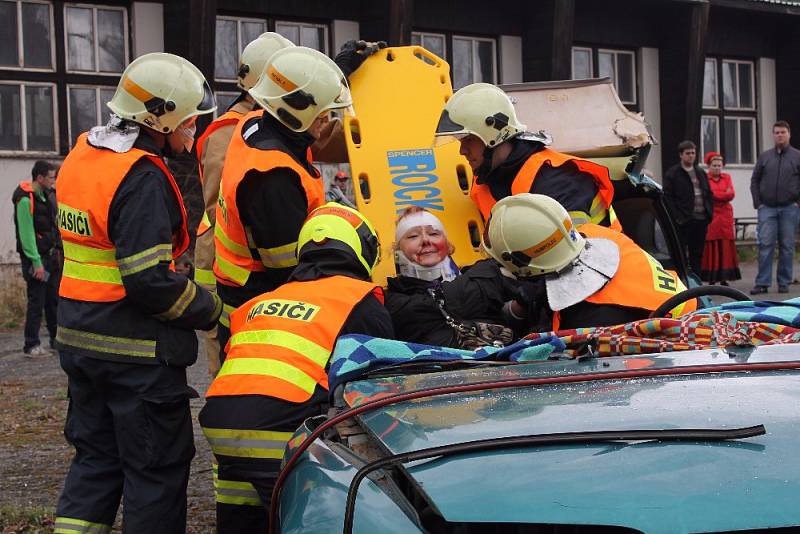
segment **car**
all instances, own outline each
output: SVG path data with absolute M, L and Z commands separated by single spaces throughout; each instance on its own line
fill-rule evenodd
M 794 344 L 781 344 L 621 357 L 585 357 L 524 363 L 463 361 L 391 366 L 374 370 L 334 389 L 331 414 L 308 420 L 288 446 L 273 512 L 280 519 L 275 532 L 436 533 L 599 533 L 760 532 L 767 529 L 800 530 L 800 461 L 797 454 L 800 431 L 800 352 Z

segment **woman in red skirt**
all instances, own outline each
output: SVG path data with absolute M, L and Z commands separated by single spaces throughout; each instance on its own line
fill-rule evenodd
M 707 231 L 701 270 L 701 279 L 710 284 L 720 283 L 726 286 L 728 281 L 741 279 L 735 242 L 732 201 L 735 193 L 730 175 L 722 172 L 723 158 L 718 152 L 708 152 L 705 157 L 705 162 L 708 168 L 707 173 L 713 200 L 713 217 Z

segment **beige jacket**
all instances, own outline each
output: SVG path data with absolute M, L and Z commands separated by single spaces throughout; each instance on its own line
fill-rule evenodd
M 236 126 L 236 123 L 218 128 L 206 139 L 205 144 L 202 148 L 202 157 L 200 163 L 203 170 L 203 192 L 205 212 L 212 225 L 212 229 L 197 237 L 195 248 L 195 269 L 206 271 L 203 273 L 198 272 L 199 282 L 207 282 L 213 279 L 212 268 L 215 255 L 213 226 L 215 221 L 216 204 L 218 199 L 222 172 L 226 152 Z M 234 105 L 230 110 L 244 115 L 252 111 L 254 104 L 243 100 Z M 214 285 L 207 283 L 200 283 L 207 288 L 214 289 Z

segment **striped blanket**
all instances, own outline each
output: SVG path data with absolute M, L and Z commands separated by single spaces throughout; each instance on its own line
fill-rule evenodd
M 474 352 L 444 347 L 437 347 L 358 335 L 345 335 L 337 340 L 329 372 L 329 384 L 331 392 L 338 385 L 358 378 L 371 371 L 389 366 L 408 363 L 441 362 L 460 360 L 527 361 L 545 360 L 556 354 L 574 356 L 590 352 L 598 356 L 635 355 L 734 346 L 755 346 L 769 344 L 800 342 L 800 298 L 783 301 L 753 301 L 729 303 L 695 312 L 676 319 L 647 319 L 621 325 L 535 333 L 505 348 L 486 347 Z

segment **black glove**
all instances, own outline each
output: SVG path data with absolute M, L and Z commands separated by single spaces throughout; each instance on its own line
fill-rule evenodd
M 348 79 L 351 75 L 363 62 L 367 57 L 381 49 L 386 48 L 388 44 L 384 41 L 372 42 L 350 40 L 343 44 L 340 50 L 337 54 L 334 60 L 339 67 Z

